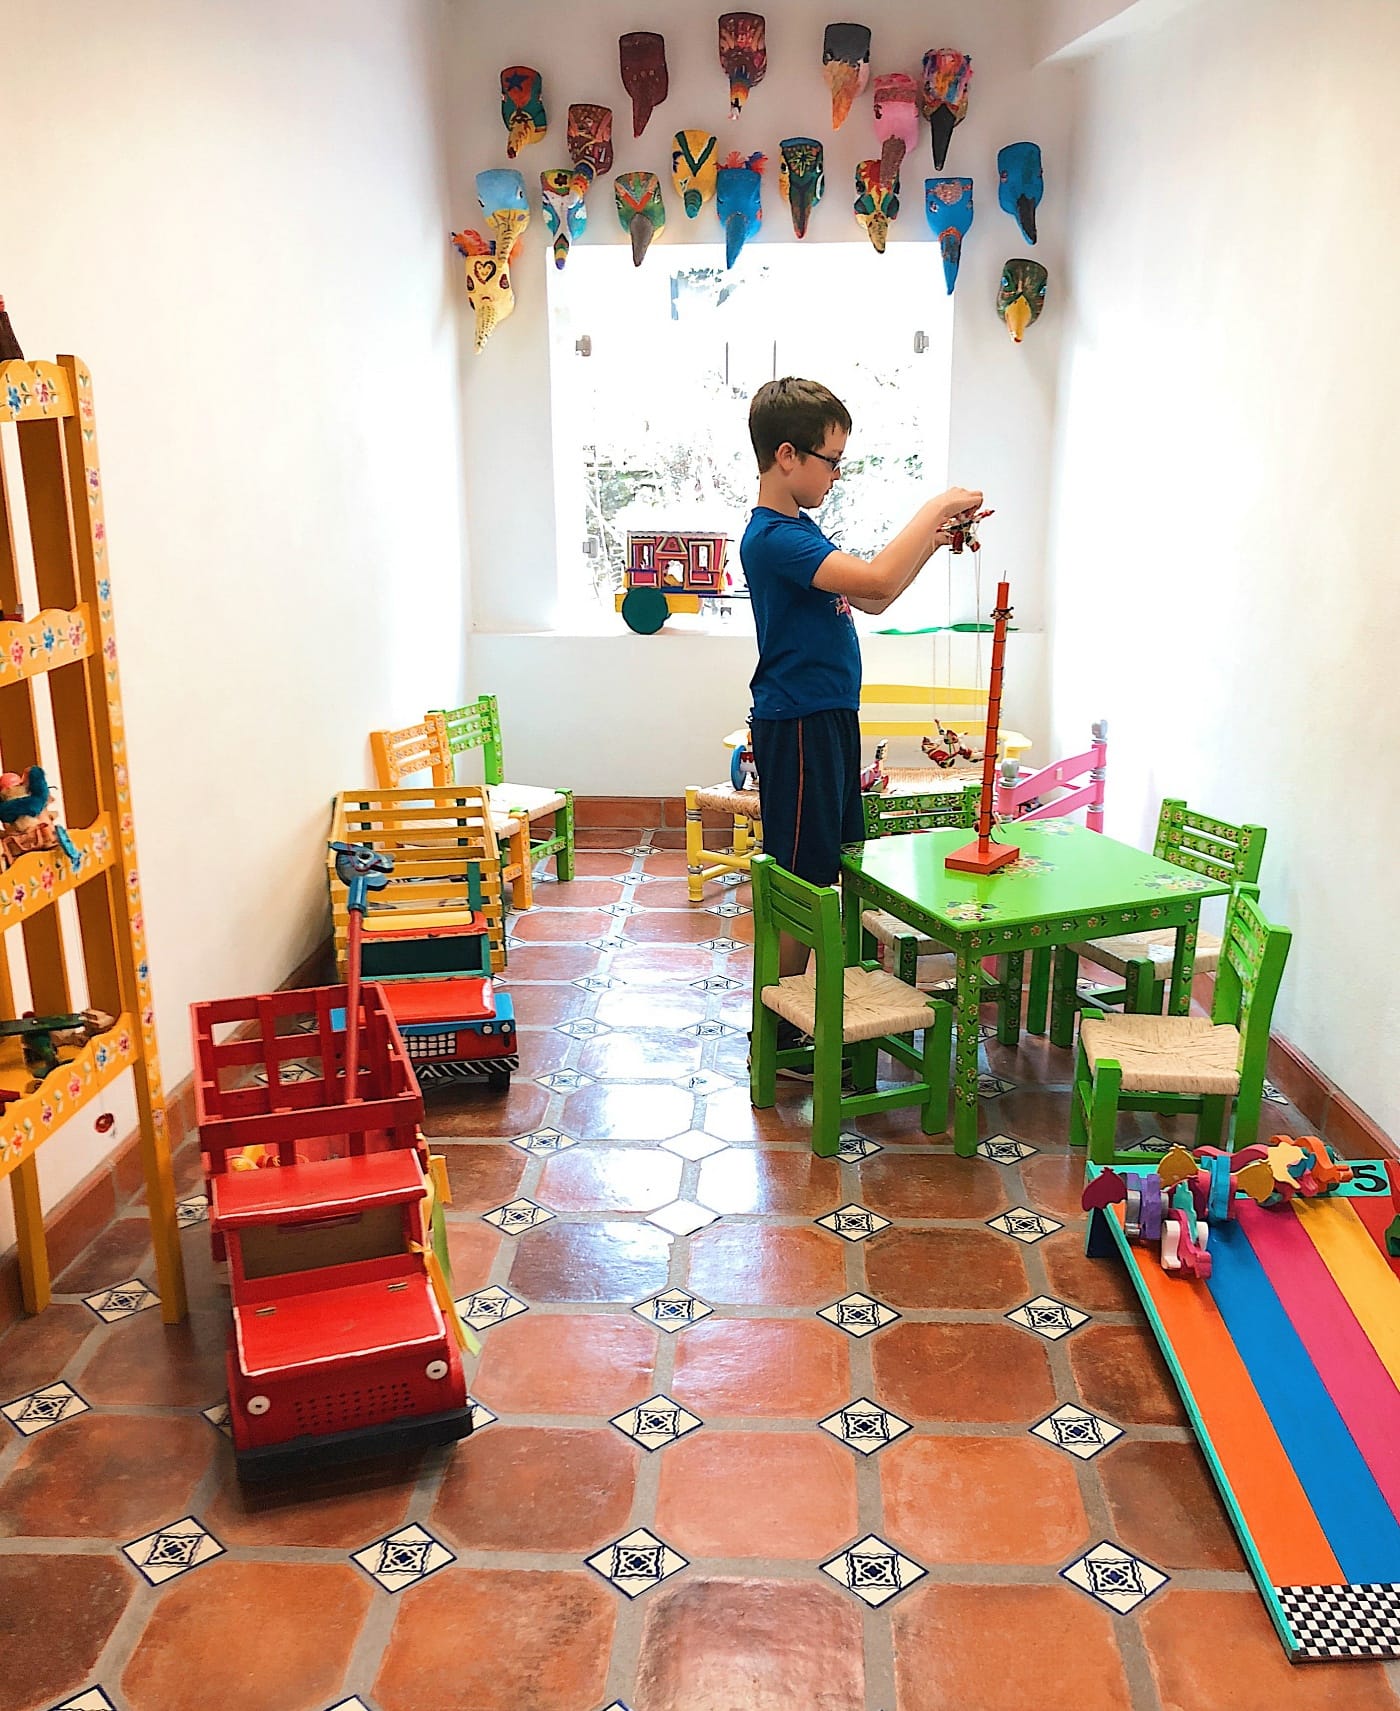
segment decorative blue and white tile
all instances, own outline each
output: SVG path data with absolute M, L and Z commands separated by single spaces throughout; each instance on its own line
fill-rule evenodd
M 629 855 L 634 857 L 645 856 L 655 852 L 650 842 L 643 842 L 636 845 L 622 848 L 618 853 Z
M 891 1307 L 861 1292 L 855 1292 L 834 1303 L 818 1310 L 818 1315 L 853 1337 L 862 1338 L 900 1319 L 902 1315 Z
M 1104 1540 L 1059 1572 L 1061 1576 L 1116 1613 L 1126 1615 L 1168 1583 L 1170 1577 L 1121 1547 Z
M 113 1702 L 100 1686 L 95 1686 L 52 1707 L 50 1711 L 116 1711 Z
M 670 1288 L 635 1305 L 631 1310 L 662 1331 L 675 1333 L 713 1314 L 714 1309 L 698 1297 L 681 1288 Z
M 1263 1098 L 1268 1102 L 1285 1105 L 1289 1103 L 1288 1096 L 1275 1084 L 1266 1077 L 1263 1082 Z
M 1090 1315 L 1049 1296 L 1041 1295 L 1005 1315 L 1008 1320 L 1050 1341 L 1058 1341 L 1089 1321 Z
M 605 876 L 614 883 L 639 885 L 659 882 L 659 876 L 649 874 L 645 872 L 637 872 L 627 871 L 615 875 Z
M 606 936 L 585 941 L 588 946 L 602 953 L 614 952 L 626 948 L 628 941 L 618 936 Z
M 861 1206 L 851 1203 L 814 1220 L 817 1225 L 851 1242 L 859 1242 L 888 1227 L 891 1221 Z
M 699 942 L 699 948 L 706 949 L 724 954 L 728 954 L 745 948 L 743 943 L 728 937 L 717 937 Z
M 319 1070 L 311 1061 L 299 1059 L 287 1059 L 279 1067 L 279 1081 L 281 1085 L 291 1085 L 319 1078 Z M 250 1070 L 247 1080 L 250 1085 L 264 1086 L 268 1085 L 269 1073 L 267 1067 L 263 1065 Z
M 535 1154 L 553 1154 L 577 1144 L 576 1138 L 569 1136 L 554 1128 L 546 1127 L 514 1138 L 511 1144 L 528 1153 Z
M 619 1700 L 614 1702 L 609 1706 L 603 1709 L 605 1711 L 630 1711 L 629 1707 Z
M 586 1564 L 630 1598 L 636 1598 L 687 1566 L 688 1561 L 643 1527 L 637 1529 L 586 1559 Z
M 1036 1147 L 1003 1134 L 998 1134 L 981 1141 L 975 1149 L 978 1155 L 994 1163 L 1005 1165 L 1014 1165 L 1039 1151 Z
M 84 1303 L 105 1322 L 110 1323 L 124 1319 L 158 1304 L 160 1298 L 137 1278 L 84 1297 Z
M 538 1085 L 552 1092 L 569 1093 L 580 1090 L 594 1084 L 595 1078 L 572 1068 L 565 1068 L 535 1078 Z
M 1064 1404 L 1029 1429 L 1030 1433 L 1081 1460 L 1089 1460 L 1123 1436 L 1123 1430 L 1105 1418 L 1073 1404 Z
M 476 1433 L 497 1422 L 498 1416 L 483 1403 L 469 1396 L 467 1400 L 467 1406 L 470 1412 L 472 1433 Z
M 910 1423 L 867 1398 L 861 1397 L 819 1422 L 821 1428 L 862 1454 L 870 1455 L 885 1447 L 911 1429 Z
M 1007 1078 L 985 1072 L 978 1075 L 978 1095 L 983 1098 L 995 1098 L 1015 1089 L 1017 1084 Z
M 29 1437 L 89 1409 L 89 1405 L 66 1382 L 58 1381 L 16 1398 L 0 1408 L 0 1413 L 22 1436 Z
M 151 1585 L 160 1585 L 223 1553 L 224 1548 L 193 1516 L 186 1516 L 122 1547 L 123 1552 Z
M 743 985 L 742 981 L 726 976 L 721 975 L 704 977 L 689 982 L 690 988 L 703 991 L 730 991 L 741 989 Z
M 642 905 L 628 902 L 619 902 L 603 906 L 603 911 L 617 918 L 623 918 L 643 912 Z
M 535 1203 L 527 1198 L 522 1197 L 483 1214 L 483 1220 L 493 1225 L 507 1235 L 519 1235 L 552 1219 L 557 1215 L 548 1209 Z
M 620 979 L 611 976 L 594 974 L 575 978 L 571 983 L 576 987 L 588 992 L 598 993 L 614 989 L 624 984 Z
M 842 1131 L 839 1135 L 839 1147 L 836 1155 L 842 1162 L 857 1163 L 861 1160 L 883 1150 L 879 1143 L 854 1131 Z
M 1062 1229 L 1063 1225 L 1052 1218 L 1023 1207 L 1016 1207 L 986 1222 L 989 1227 L 1026 1244 L 1032 1244 Z
M 481 1331 L 528 1311 L 527 1304 L 499 1285 L 491 1285 L 457 1300 L 455 1304 L 459 1315 L 473 1330 Z
M 734 1085 L 732 1079 L 712 1070 L 702 1070 L 678 1079 L 677 1085 L 697 1094 L 705 1095 L 727 1089 Z
M 871 1533 L 820 1565 L 823 1571 L 871 1607 L 881 1606 L 926 1575 L 927 1570 L 875 1535 Z
M 611 1422 L 617 1429 L 649 1451 L 653 1451 L 672 1443 L 702 1426 L 701 1420 L 664 1394 L 658 1394 L 612 1418 Z
M 184 1228 L 207 1221 L 209 1205 L 208 1196 L 201 1194 L 196 1194 L 176 1202 L 177 1227 Z
M 592 1018 L 573 1018 L 555 1026 L 556 1031 L 570 1038 L 581 1039 L 591 1038 L 611 1032 L 609 1025 Z
M 720 918 L 735 918 L 753 913 L 751 906 L 731 901 L 707 906 L 705 912 Z
M 421 1525 L 415 1521 L 352 1554 L 350 1558 L 388 1592 L 396 1593 L 420 1581 L 455 1560 L 454 1554 Z
M 1076 992 L 1078 996 L 1092 999 L 1104 994 L 1122 989 L 1109 984 L 1096 982 L 1085 977 L 1076 981 Z
M 1178 1143 L 1158 1135 L 1151 1135 L 1133 1142 L 1134 1150 L 1162 1156 L 1172 1150 Z
M 709 1156 L 720 1150 L 727 1150 L 727 1143 L 702 1131 L 693 1130 L 679 1136 L 669 1138 L 661 1143 L 662 1148 L 690 1161 L 696 1161 Z
M 507 935 L 504 941 L 504 945 L 507 952 L 519 951 L 526 948 L 528 942 L 513 935 Z
M 370 1707 L 357 1695 L 336 1703 L 333 1707 L 328 1707 L 328 1711 L 370 1711 Z
M 686 1036 L 696 1038 L 722 1038 L 742 1034 L 744 1030 L 718 1020 L 706 1020 L 685 1026 L 679 1031 Z
M 231 1439 L 232 1435 L 229 1414 L 229 1404 L 226 1400 L 201 1410 L 203 1417 L 224 1436 Z
M 692 1201 L 678 1200 L 649 1214 L 647 1220 L 677 1236 L 689 1236 L 717 1221 L 719 1214 Z

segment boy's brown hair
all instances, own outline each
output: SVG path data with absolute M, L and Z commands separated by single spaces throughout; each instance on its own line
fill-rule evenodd
M 815 381 L 787 376 L 764 384 L 755 394 L 749 411 L 749 431 L 760 474 L 772 467 L 778 447 L 786 442 L 806 452 L 820 447 L 830 426 L 850 432 L 853 420 L 843 403 L 826 387 Z

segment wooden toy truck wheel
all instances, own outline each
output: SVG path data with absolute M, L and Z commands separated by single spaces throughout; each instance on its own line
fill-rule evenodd
M 495 1094 L 504 1094 L 509 1092 L 511 1076 L 509 1070 L 505 1071 L 491 1071 L 488 1075 L 488 1085 L 489 1091 Z
M 629 628 L 638 634 L 653 634 L 665 624 L 669 615 L 669 606 L 665 595 L 659 588 L 633 588 L 624 595 L 620 613 Z

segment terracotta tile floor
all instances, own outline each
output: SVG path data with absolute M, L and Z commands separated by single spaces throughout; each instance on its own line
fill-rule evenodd
M 205 1415 L 221 1402 L 227 1299 L 201 1224 L 184 1232 L 194 1312 L 170 1329 L 149 1308 L 105 1324 L 81 1298 L 152 1274 L 140 1210 L 129 1206 L 66 1272 L 55 1307 L 0 1339 L 0 1403 L 63 1382 L 81 1399 L 32 1436 L 0 1424 L 0 1711 L 109 1707 L 126 1711 L 605 1711 L 1213 1711 L 1214 1706 L 1400 1708 L 1388 1671 L 1373 1664 L 1288 1668 L 1166 1375 L 1118 1267 L 1084 1259 L 1078 1163 L 1066 1150 L 1068 1057 L 1039 1040 L 988 1049 L 988 1067 L 1016 1085 L 984 1105 L 982 1129 L 1036 1149 L 1016 1164 L 958 1160 L 903 1112 L 865 1121 L 866 1157 L 816 1161 L 807 1146 L 805 1090 L 784 1083 L 776 1112 L 753 1113 L 744 1080 L 751 930 L 746 887 L 710 887 L 703 907 L 686 905 L 675 834 L 588 832 L 573 887 L 541 879 L 535 909 L 515 920 L 508 981 L 521 1021 L 522 1068 L 507 1099 L 472 1090 L 430 1097 L 427 1129 L 446 1151 L 455 1198 L 448 1225 L 458 1291 L 507 1290 L 517 1307 L 489 1328 L 470 1378 L 480 1429 L 452 1450 L 342 1470 L 292 1489 L 240 1490 L 225 1437 Z M 1105 1539 L 1169 1577 L 1135 1612 L 1116 1614 L 1060 1574 Z M 1083 1461 L 1030 1430 L 1066 1404 L 1098 1413 L 1121 1435 Z M 1041 1295 L 1089 1317 L 1053 1341 L 1007 1317 Z M 891 1221 L 867 1240 L 847 1243 L 814 1220 L 852 1202 Z M 1020 1205 L 1066 1226 L 1029 1245 L 989 1229 L 988 1220 Z M 521 1235 L 501 1235 L 482 1214 L 523 1195 L 554 1215 Z M 155 1585 L 122 1552 L 156 1534 Z M 370 1574 L 402 1532 L 394 1591 Z M 1279 1130 L 1307 1127 L 1290 1107 L 1271 1106 Z

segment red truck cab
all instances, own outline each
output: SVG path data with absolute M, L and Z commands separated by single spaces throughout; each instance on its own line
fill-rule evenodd
M 418 1149 L 410 1147 L 272 1169 L 222 1173 L 211 1178 L 211 1222 L 227 1246 L 234 1312 L 228 1354 L 229 1416 L 240 1479 L 276 1477 L 298 1463 L 315 1464 L 451 1442 L 471 1432 L 471 1417 L 458 1343 L 434 1293 L 427 1263 L 426 1182 Z

